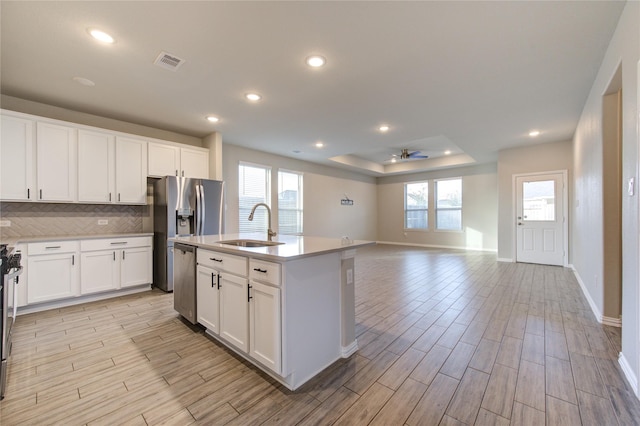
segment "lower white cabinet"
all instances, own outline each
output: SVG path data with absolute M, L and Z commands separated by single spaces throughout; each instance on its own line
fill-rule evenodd
M 229 344 L 247 354 L 257 362 L 279 374 L 282 372 L 282 363 L 281 288 L 281 265 L 277 263 L 261 261 L 240 256 L 206 250 L 197 249 L 197 321 Z
M 248 323 L 248 306 L 249 302 L 248 295 L 249 286 L 247 278 L 238 277 L 229 273 L 224 273 L 219 276 L 220 282 L 220 336 L 233 345 L 245 352 L 249 352 Z
M 129 237 L 127 238 L 82 240 L 81 245 L 81 294 L 87 294 L 118 289 L 152 283 L 152 237 Z
M 197 316 L 197 322 L 201 324 L 215 334 L 219 334 L 219 272 L 210 268 L 198 264 L 197 269 L 197 290 L 196 288 L 197 302 L 196 310 Z
M 250 349 L 249 353 L 254 359 L 277 373 L 281 373 L 281 318 L 280 289 L 278 288 L 252 281 L 250 282 L 250 308 L 249 323 Z
M 28 275 L 27 294 L 27 303 L 32 304 L 79 296 L 79 266 L 78 241 L 54 241 L 44 243 L 29 243 L 27 249 L 28 253 L 27 262 Z

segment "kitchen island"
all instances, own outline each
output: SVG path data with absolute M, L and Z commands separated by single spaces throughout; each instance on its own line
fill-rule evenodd
M 277 236 L 271 244 L 257 247 L 243 247 L 242 243 L 258 245 L 266 239 L 263 234 L 226 234 L 174 238 L 173 242 L 196 247 L 196 321 L 206 327 L 208 334 L 260 368 L 290 389 L 296 389 L 337 360 L 351 356 L 358 348 L 355 333 L 354 259 L 357 248 L 376 243 L 368 241 L 295 236 Z

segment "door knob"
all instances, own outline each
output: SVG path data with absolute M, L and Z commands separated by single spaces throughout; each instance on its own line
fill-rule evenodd
M 518 225 L 520 226 L 523 224 L 520 222 L 518 222 Z

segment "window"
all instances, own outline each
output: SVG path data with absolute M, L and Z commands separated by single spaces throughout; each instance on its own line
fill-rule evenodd
M 266 208 L 261 207 L 255 211 L 253 222 L 247 219 L 252 209 L 257 203 L 262 203 L 269 204 L 270 196 L 270 168 L 265 166 L 240 163 L 239 168 L 239 178 L 238 182 L 239 190 L 239 232 L 264 232 L 268 229 L 267 214 Z
M 456 179 L 439 180 L 435 181 L 436 209 L 436 229 L 441 230 L 462 230 L 462 179 L 458 178 Z
M 303 200 L 302 196 L 303 180 L 303 175 L 300 173 L 284 171 L 278 171 L 278 200 L 279 234 L 303 235 Z
M 405 229 L 428 229 L 428 182 L 418 182 L 414 183 L 405 183 Z
M 528 221 L 555 221 L 555 180 L 548 180 L 546 181 L 539 181 L 523 182 L 523 220 Z

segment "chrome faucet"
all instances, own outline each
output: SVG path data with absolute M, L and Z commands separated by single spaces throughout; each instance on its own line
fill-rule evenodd
M 248 218 L 249 221 L 253 221 L 254 214 L 257 207 L 262 206 L 263 206 L 267 209 L 268 217 L 268 229 L 267 233 L 268 235 L 268 241 L 272 241 L 272 238 L 278 234 L 271 229 L 271 212 L 270 208 L 267 204 L 263 203 L 257 203 L 252 209 Z

